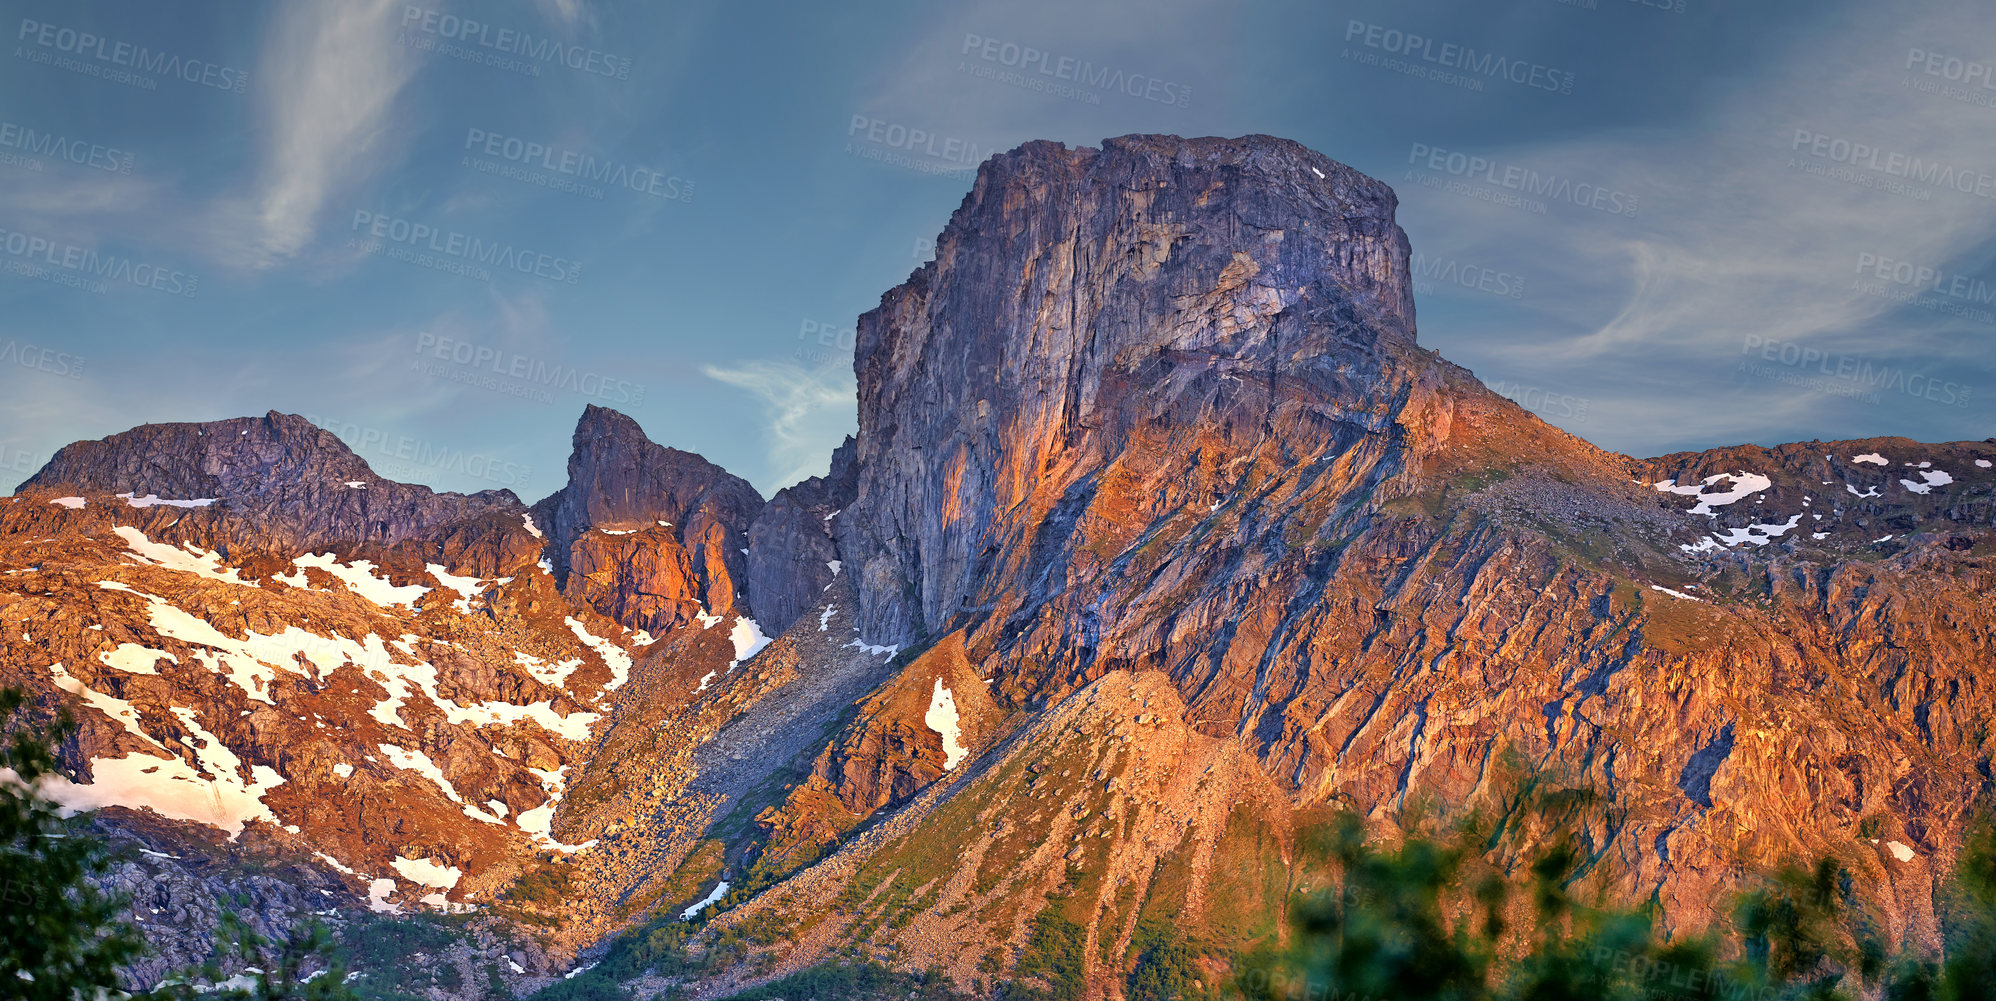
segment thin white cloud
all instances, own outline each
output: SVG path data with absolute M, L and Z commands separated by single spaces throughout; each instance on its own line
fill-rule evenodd
M 736 367 L 702 366 L 702 372 L 709 378 L 753 392 L 768 404 L 769 465 L 775 474 L 756 486 L 767 493 L 826 471 L 831 454 L 852 427 L 857 386 L 850 372 L 833 367 L 809 369 L 787 361 L 752 361 Z
M 235 263 L 255 269 L 288 261 L 311 242 L 323 209 L 331 197 L 358 186 L 370 174 L 392 164 L 390 130 L 397 99 L 414 71 L 413 60 L 395 38 L 397 20 L 405 5 L 394 0 L 297 0 L 283 6 L 266 38 L 257 78 L 263 95 L 257 112 L 261 138 L 259 183 L 247 202 L 230 204 L 225 211 L 236 232 Z

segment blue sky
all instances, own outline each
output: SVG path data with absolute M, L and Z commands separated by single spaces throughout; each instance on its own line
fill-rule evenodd
M 831 447 L 855 426 L 850 333 L 855 317 L 921 262 L 981 156 L 1038 137 L 1085 145 L 1128 132 L 1286 135 L 1393 184 L 1416 252 L 1420 338 L 1548 419 L 1604 446 L 1640 455 L 1726 444 L 1897 434 L 1942 441 L 1995 434 L 1996 13 L 1969 2 L 1894 5 L 1700 0 L 1360 0 L 1299 4 L 1050 2 L 663 4 L 569 0 L 467 4 L 310 0 L 258 5 L 13 1 L 0 11 L 0 489 L 10 489 L 63 444 L 145 423 L 296 411 L 333 428 L 386 475 L 464 491 L 507 486 L 530 501 L 559 487 L 575 416 L 592 401 L 630 412 L 656 440 L 704 454 L 769 491 L 824 469 Z

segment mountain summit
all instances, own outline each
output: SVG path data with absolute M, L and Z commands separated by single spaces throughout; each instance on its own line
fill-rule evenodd
M 7 681 L 82 718 L 64 794 L 156 851 L 200 859 L 247 851 L 291 859 L 361 907 L 477 909 L 476 927 L 448 955 L 529 990 L 602 959 L 584 978 L 637 982 L 667 941 L 708 963 L 700 987 L 714 996 L 854 953 L 977 990 L 1059 975 L 1115 998 L 1144 958 L 1194 942 L 1206 983 L 1274 939 L 1292 894 L 1320 879 L 1298 845 L 1336 807 L 1356 809 L 1386 835 L 1415 817 L 1491 804 L 1527 768 L 1590 792 L 1573 819 L 1592 889 L 1626 901 L 1654 900 L 1672 930 L 1709 926 L 1723 892 L 1782 860 L 1833 854 L 1854 874 L 1847 889 L 1897 944 L 1937 944 L 1934 892 L 1991 771 L 1996 622 L 1996 441 L 1925 444 L 1899 439 L 1729 447 L 1642 460 L 1601 450 L 1544 422 L 1416 343 L 1406 241 L 1389 187 L 1285 139 L 1124 136 L 1092 149 L 1033 142 L 985 162 L 929 262 L 858 321 L 859 428 L 823 476 L 764 498 L 707 460 L 654 443 L 630 416 L 591 407 L 577 423 L 567 485 L 528 509 L 509 494 L 450 495 L 381 480 L 328 435 L 285 415 L 145 428 L 68 448 L 0 508 L 0 645 Z M 148 856 L 129 877 L 174 887 L 176 907 L 231 891 L 230 876 Z M 266 918 L 275 927 L 322 904 L 289 899 Z

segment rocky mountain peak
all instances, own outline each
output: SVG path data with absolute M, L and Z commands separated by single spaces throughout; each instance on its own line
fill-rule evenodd
M 860 419 L 857 502 L 838 526 L 841 548 L 861 561 L 862 630 L 884 643 L 942 631 L 952 613 L 984 603 L 971 597 L 1008 546 L 1028 546 L 1032 525 L 997 521 L 1052 512 L 1066 495 L 1073 502 L 1151 426 L 1208 427 L 1229 440 L 1209 446 L 1242 455 L 1269 435 L 1271 410 L 1293 400 L 1331 422 L 1376 429 L 1391 421 L 1390 403 L 1415 357 L 1407 239 L 1393 219 L 1397 201 L 1391 188 L 1296 143 L 1263 135 L 1235 139 L 1126 136 L 1089 149 L 1035 141 L 989 160 L 939 239 L 936 258 L 859 320 L 856 357 Z
M 548 526 L 562 539 L 564 531 L 590 527 L 620 528 L 632 523 L 685 520 L 705 505 L 751 518 L 763 500 L 751 485 L 698 455 L 654 443 L 633 418 L 611 409 L 589 404 L 577 422 L 568 466 L 569 482 L 563 490 L 535 505 L 549 510 Z
M 372 482 L 380 478 L 336 436 L 299 416 L 271 411 L 259 419 L 249 417 L 199 423 L 148 424 L 98 440 L 76 442 L 59 450 L 49 463 L 23 484 L 23 488 L 66 486 L 93 492 L 134 492 L 176 498 L 208 497 L 234 500 L 294 489 L 317 489 L 331 482 Z
M 249 531 L 278 548 L 298 549 L 341 542 L 392 545 L 409 539 L 438 537 L 445 527 L 490 514 L 518 515 L 523 506 L 511 490 L 489 490 L 466 495 L 383 479 L 336 435 L 301 416 L 271 411 L 265 415 L 195 423 L 148 424 L 98 440 L 77 442 L 65 447 L 21 487 L 22 492 L 66 491 L 90 495 L 131 494 L 133 507 L 150 499 L 184 501 L 206 500 L 238 519 L 237 531 Z
M 765 502 L 748 482 L 697 455 L 652 442 L 635 420 L 613 409 L 586 406 L 574 432 L 566 487 L 535 504 L 532 515 L 547 537 L 550 562 L 564 592 L 634 629 L 661 630 L 690 621 L 703 612 L 717 615 L 736 609 L 746 575 L 749 526 Z

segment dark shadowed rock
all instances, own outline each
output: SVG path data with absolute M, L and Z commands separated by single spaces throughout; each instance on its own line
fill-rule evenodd
M 834 453 L 830 471 L 779 491 L 757 516 L 749 531 L 748 594 L 750 608 L 765 630 L 775 635 L 820 601 L 823 592 L 843 566 L 834 537 L 833 522 L 853 498 L 856 478 L 854 438 L 848 437 Z

